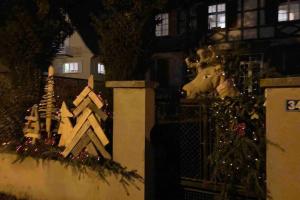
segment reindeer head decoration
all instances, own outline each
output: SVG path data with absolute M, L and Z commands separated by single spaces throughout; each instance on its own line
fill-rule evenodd
M 188 68 L 197 68 L 197 74 L 195 78 L 190 82 L 184 85 L 182 89 L 186 92 L 187 98 L 190 99 L 196 98 L 199 94 L 204 93 L 209 93 L 215 91 L 217 91 L 220 97 L 223 98 L 227 96 L 231 96 L 230 97 L 238 95 L 238 92 L 229 79 L 226 80 L 224 74 L 223 63 L 217 59 L 216 54 L 213 48 L 209 45 L 208 49 L 201 48 L 197 50 L 197 54 L 200 58 L 200 60 L 196 60 L 195 62 L 191 62 L 189 58 L 186 58 L 185 61 Z

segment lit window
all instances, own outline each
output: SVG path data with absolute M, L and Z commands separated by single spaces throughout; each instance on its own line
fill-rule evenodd
M 209 29 L 212 29 L 217 27 L 224 28 L 226 27 L 226 18 L 225 14 L 226 10 L 226 6 L 224 2 L 223 4 L 219 4 L 211 5 L 208 7 L 208 14 L 209 12 L 208 21 Z
M 300 18 L 300 1 L 289 1 L 284 3 L 283 3 L 279 5 L 278 12 L 278 21 L 280 22 L 284 21 L 288 21 L 299 20 Z
M 105 67 L 102 63 L 98 63 L 97 68 L 97 73 L 100 74 L 104 75 L 105 73 Z
M 169 14 L 167 13 L 162 13 L 164 14 L 160 14 L 156 15 L 155 20 L 157 24 L 156 25 L 156 30 L 155 35 L 158 36 L 165 36 L 169 35 Z
M 76 62 L 73 62 L 69 63 L 64 63 L 63 66 L 63 73 L 78 73 L 79 71 L 79 64 Z

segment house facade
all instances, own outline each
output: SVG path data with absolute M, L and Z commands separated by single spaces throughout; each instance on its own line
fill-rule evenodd
M 97 58 L 93 53 L 87 46 L 82 38 L 79 33 L 75 31 L 70 37 L 66 38 L 64 42 L 61 47 L 61 49 L 57 56 L 52 63 L 55 69 L 55 73 L 56 77 L 64 78 L 77 79 L 82 79 L 86 80 L 91 74 L 94 75 L 95 80 L 104 81 L 105 72 L 105 68 L 103 64 L 99 62 Z
M 99 60 L 99 59 L 88 46 L 82 38 L 82 37 L 76 30 L 70 37 L 66 38 L 64 42 L 61 46 L 61 48 L 55 59 L 51 62 L 55 69 L 55 84 L 60 87 L 56 87 L 56 93 L 59 98 L 58 101 L 60 102 L 63 100 L 70 104 L 72 103 L 72 99 L 78 95 L 87 84 L 87 80 L 90 75 L 94 75 L 95 84 L 95 88 L 99 91 L 103 92 L 105 75 L 105 67 Z
M 211 125 L 209 121 L 210 114 L 204 101 L 199 101 L 194 104 L 182 101 L 176 103 L 172 90 L 170 95 L 165 95 L 173 89 L 178 90 L 189 80 L 189 73 L 183 60 L 194 53 L 197 48 L 213 45 L 220 55 L 235 55 L 239 58 L 235 66 L 239 74 L 237 82 L 241 84 L 243 90 L 252 93 L 259 85 L 259 77 L 263 77 L 267 73 L 272 76 L 272 70 L 278 72 L 282 76 L 300 76 L 300 70 L 300 43 L 300 0 L 195 0 L 183 1 L 177 2 L 156 16 L 158 23 L 152 33 L 156 35 L 155 51 L 153 58 L 154 62 L 149 77 L 160 83 L 161 94 L 157 93 L 156 112 L 162 127 L 156 135 L 162 135 L 167 142 L 160 146 L 165 152 L 171 152 L 156 163 L 161 162 L 168 166 L 168 163 L 172 163 L 172 168 L 177 168 L 177 174 L 169 172 L 171 168 L 162 169 L 158 177 L 163 176 L 157 183 L 160 189 L 158 193 L 167 193 L 166 196 L 173 196 L 176 186 L 164 187 L 175 182 L 181 193 L 181 200 L 215 199 L 215 194 L 220 192 L 215 185 L 210 185 L 210 180 L 211 169 L 207 158 L 214 144 L 214 134 L 210 132 Z M 180 120 L 177 122 L 171 119 L 177 114 Z M 164 184 L 159 182 L 169 178 Z M 235 199 L 248 199 L 243 196 Z
M 263 71 L 267 69 L 273 69 L 283 75 L 288 76 L 295 76 L 300 74 L 300 63 L 297 59 L 300 55 L 300 1 L 292 0 L 213 0 L 215 1 L 202 0 L 194 1 L 184 1 L 175 3 L 168 9 L 156 16 L 160 23 L 157 24 L 155 32 L 156 38 L 155 53 L 153 57 L 155 61 L 152 71 L 154 80 L 160 82 L 162 86 L 175 87 L 180 87 L 186 80 L 187 74 L 184 62 L 184 58 L 190 55 L 198 48 L 213 45 L 221 54 L 237 54 L 239 57 L 239 67 L 242 72 L 240 81 L 259 72 L 263 77 Z

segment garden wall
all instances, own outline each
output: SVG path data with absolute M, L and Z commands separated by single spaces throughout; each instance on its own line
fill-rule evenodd
M 122 185 L 114 175 L 108 175 L 106 181 L 100 179 L 95 172 L 89 171 L 86 173 L 80 173 L 70 166 L 66 168 L 57 161 L 52 161 L 38 162 L 32 158 L 27 158 L 21 162 L 13 163 L 18 157 L 13 154 L 0 153 L 0 158 L 1 162 L 0 167 L 0 192 L 2 192 L 15 195 L 20 198 L 26 198 L 34 200 L 84 200 L 82 199 L 91 200 L 138 200 L 143 199 L 144 194 L 133 186 L 132 185 L 128 187 L 129 195 L 127 195 L 125 190 Z M 143 183 L 137 183 L 137 185 L 141 187 Z
M 150 146 L 150 133 L 155 121 L 155 106 L 155 94 L 154 90 L 155 84 L 142 81 L 112 81 L 106 83 L 106 87 L 113 88 L 114 99 L 113 104 L 114 109 L 113 138 L 113 160 L 124 166 L 129 170 L 134 170 L 146 181 L 135 183 L 139 190 L 133 185 L 129 184 L 128 187 L 129 197 L 123 185 L 119 182 L 119 178 L 113 175 L 108 175 L 105 181 L 100 179 L 96 172 L 91 171 L 81 174 L 77 172 L 71 167 L 65 167 L 56 161 L 37 162 L 30 157 L 21 162 L 13 163 L 17 158 L 17 155 L 0 153 L 0 192 L 12 194 L 18 197 L 29 197 L 29 199 L 50 200 L 92 200 L 96 199 L 101 200 L 147 200 L 151 199 L 151 191 L 153 188 L 151 177 L 153 177 L 152 170 L 152 154 Z

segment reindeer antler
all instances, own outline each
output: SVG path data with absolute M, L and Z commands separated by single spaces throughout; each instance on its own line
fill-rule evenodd
M 191 62 L 189 57 L 187 57 L 186 59 L 185 57 L 185 62 L 188 68 L 198 68 L 199 66 L 199 62 L 198 61 L 194 62 Z

